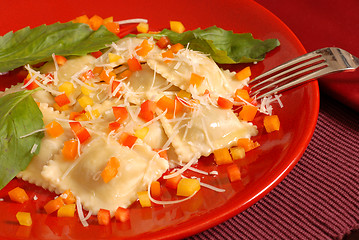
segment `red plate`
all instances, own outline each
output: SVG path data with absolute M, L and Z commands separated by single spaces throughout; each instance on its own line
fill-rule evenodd
M 217 170 L 220 174 L 216 177 L 204 177 L 202 181 L 226 190 L 224 193 L 218 193 L 204 188 L 191 200 L 178 204 L 166 206 L 155 206 L 151 208 L 141 208 L 137 202 L 131 208 L 130 221 L 126 223 L 119 223 L 114 220 L 106 227 L 98 225 L 95 216 L 89 220 L 90 227 L 84 228 L 77 218 L 61 219 L 44 213 L 43 205 L 55 195 L 38 187 L 15 179 L 0 192 L 0 198 L 5 199 L 0 204 L 0 238 L 15 239 L 19 238 L 38 239 L 95 239 L 106 238 L 117 239 L 124 238 L 141 239 L 182 238 L 202 231 L 218 224 L 248 208 L 275 187 L 289 172 L 301 157 L 311 138 L 317 120 L 319 105 L 318 85 L 315 81 L 283 94 L 284 109 L 274 104 L 274 110 L 281 120 L 281 131 L 270 134 L 262 133 L 259 139 L 261 146 L 247 154 L 247 167 L 242 168 L 247 171 L 242 182 L 231 184 L 228 179 L 225 166 L 216 167 L 211 156 L 200 161 L 198 168 L 208 171 Z M 279 38 L 281 46 L 267 55 L 266 59 L 252 67 L 254 76 L 290 59 L 305 53 L 304 48 L 292 32 L 275 16 L 255 2 L 247 0 L 229 0 L 215 1 L 169 0 L 165 2 L 141 0 L 134 1 L 104 0 L 95 2 L 66 0 L 58 1 L 40 0 L 35 3 L 25 0 L 19 1 L 3 0 L 0 12 L 0 34 L 2 35 L 11 30 L 17 30 L 28 25 L 34 27 L 44 23 L 49 24 L 59 21 L 65 22 L 84 14 L 90 16 L 97 14 L 103 17 L 114 16 L 115 20 L 120 20 L 139 17 L 149 19 L 151 29 L 167 28 L 170 20 L 181 20 L 188 29 L 203 28 L 215 25 L 236 32 L 252 32 L 254 37 L 262 39 Z M 31 200 L 24 204 L 12 203 L 6 193 L 15 186 L 24 187 L 32 199 L 36 194 L 38 200 Z M 33 222 L 32 227 L 24 227 L 17 224 L 15 216 L 17 211 L 31 211 Z M 1 80 L 2 88 L 7 84 L 3 76 Z M 233 69 L 240 69 L 244 65 L 237 65 Z

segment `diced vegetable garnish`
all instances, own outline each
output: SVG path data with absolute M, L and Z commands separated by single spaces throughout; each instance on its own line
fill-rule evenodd
M 117 221 L 124 222 L 128 221 L 130 218 L 130 213 L 129 209 L 124 208 L 120 207 L 118 207 L 115 213 L 115 218 Z
M 280 123 L 279 119 L 277 115 L 273 115 L 269 116 L 265 116 L 263 122 L 264 125 L 267 132 L 269 133 L 274 131 L 278 131 L 280 128 Z
M 8 194 L 11 200 L 19 203 L 23 203 L 29 200 L 29 198 L 27 194 L 24 189 L 20 188 L 21 187 L 16 187 L 8 192 Z
M 76 202 L 75 196 L 73 194 L 70 190 L 68 190 L 64 191 L 61 195 L 61 199 L 62 198 L 65 204 L 72 204 Z
M 242 147 L 232 147 L 231 149 L 230 147 L 230 152 L 233 160 L 243 159 L 245 156 L 245 149 Z
M 122 56 L 116 54 L 110 53 L 108 53 L 109 62 L 111 63 L 116 62 L 121 59 L 122 59 Z M 110 82 L 108 81 L 107 81 L 105 82 Z
M 103 23 L 103 18 L 99 17 L 101 16 L 95 15 L 93 16 L 89 19 L 88 24 L 90 25 L 91 29 L 95 30 L 96 31 Z
M 236 73 L 235 78 L 236 76 L 236 79 L 240 81 L 245 79 L 251 76 L 251 71 L 250 67 L 246 67 L 240 71 Z
M 147 127 L 142 127 L 144 128 L 136 129 L 135 132 L 134 136 L 135 136 L 143 140 L 145 138 L 149 131 L 149 128 Z
M 218 149 L 214 150 L 213 155 L 214 153 L 214 159 L 217 165 L 220 165 L 232 163 L 233 161 L 228 149 L 226 148 L 220 148 L 222 149 Z
M 241 175 L 239 167 L 235 164 L 232 164 L 228 166 L 227 169 L 228 176 L 231 182 L 233 182 L 241 180 Z
M 177 195 L 187 197 L 192 195 L 198 191 L 200 190 L 200 183 L 198 179 L 182 178 L 179 182 L 177 188 Z
M 179 53 L 177 52 L 185 47 L 180 43 L 175 43 L 177 44 L 172 45 L 170 49 L 171 49 L 171 50 L 174 54 Z
M 127 62 L 129 69 L 129 70 L 133 72 L 142 70 L 142 67 L 140 63 L 137 58 L 133 57 L 129 59 L 128 58 Z
M 179 33 L 183 33 L 185 30 L 185 28 L 183 24 L 179 21 L 170 21 L 170 29 L 175 32 Z
M 244 89 L 237 89 L 235 93 L 234 100 L 235 98 L 235 101 L 239 102 L 243 102 L 243 100 L 247 102 L 251 102 L 252 100 L 249 95 L 248 90 Z
M 101 173 L 101 176 L 104 182 L 107 183 L 110 181 L 117 175 L 120 164 L 119 160 L 115 157 L 111 157 L 109 161 L 107 163 L 104 169 Z
M 46 133 L 52 137 L 53 138 L 55 138 L 63 134 L 64 132 L 64 130 L 62 126 L 56 121 L 52 121 L 52 122 L 45 126 L 46 130 Z
M 219 97 L 217 101 L 219 107 L 223 108 L 224 109 L 231 109 L 233 106 L 233 102 L 226 98 L 220 97 Z
M 59 95 L 54 98 L 55 102 L 61 107 L 70 103 L 70 101 L 66 94 L 64 93 L 60 95 Z
M 56 55 L 55 56 L 55 61 L 57 62 L 58 66 L 61 66 L 65 64 L 67 60 L 64 56 Z
M 261 145 L 257 142 L 253 142 L 251 139 L 247 138 L 240 138 L 239 140 L 238 138 L 237 145 L 238 147 L 242 147 L 246 150 L 244 151 L 247 152 L 255 148 L 260 146 Z
M 142 192 L 138 192 L 137 195 L 141 206 L 144 207 L 151 207 L 151 201 L 149 197 L 149 195 L 147 191 L 140 191 Z
M 59 86 L 59 91 L 62 92 L 66 93 L 67 96 L 71 95 L 74 91 L 74 87 L 73 83 L 69 82 L 65 82 Z
M 162 192 L 161 189 L 160 182 L 158 181 L 153 181 L 151 184 L 150 188 L 151 196 L 155 198 L 159 198 L 160 197 Z
M 44 208 L 47 214 L 50 214 L 56 211 L 61 207 L 65 205 L 63 199 L 60 197 L 58 197 L 54 199 L 49 201 L 49 202 L 45 204 Z
M 74 217 L 76 206 L 75 204 L 69 204 L 67 205 L 62 206 L 58 209 L 57 214 L 57 216 L 60 217 Z
M 164 36 L 160 38 L 156 43 L 156 44 L 159 48 L 163 49 L 167 48 L 168 45 L 170 45 L 170 39 L 166 36 Z
M 91 136 L 87 129 L 80 124 L 82 123 L 76 122 L 70 122 L 69 124 L 72 130 L 78 139 L 79 139 L 80 143 L 83 143 L 87 141 Z
M 115 34 L 119 34 L 120 32 L 120 27 L 118 23 L 112 22 L 106 22 L 108 23 L 104 23 L 104 25 L 107 29 L 109 31 Z
M 28 85 L 26 87 L 27 90 L 31 90 L 35 89 L 39 87 L 35 81 L 33 81 L 29 84 L 27 83 L 31 80 L 29 78 L 25 78 L 24 81 L 24 85 Z
M 199 75 L 195 73 L 192 73 L 191 76 L 190 80 L 190 84 L 196 87 L 199 87 L 202 83 L 205 78 L 205 77 Z
M 139 117 L 143 120 L 147 122 L 152 120 L 154 118 L 154 114 L 156 105 L 157 104 L 150 100 L 147 100 L 141 104 L 141 108 L 140 112 L 138 116 Z
M 68 160 L 72 161 L 76 159 L 78 155 L 78 141 L 73 139 L 74 140 L 69 140 L 64 142 L 64 146 L 62 150 L 62 153 L 65 159 Z
M 106 70 L 107 69 L 102 69 L 99 75 L 100 79 L 104 81 L 109 84 L 111 81 L 112 79 L 112 81 L 116 78 L 116 74 L 112 71 Z M 98 69 L 97 71 L 99 71 Z
M 147 33 L 149 29 L 149 25 L 146 23 L 142 22 L 138 24 L 137 27 L 137 31 L 140 33 Z
M 239 117 L 241 120 L 248 121 L 253 121 L 254 118 L 258 110 L 257 107 L 250 105 L 244 105 L 242 109 L 239 113 Z
M 117 122 L 119 123 L 123 123 L 128 117 L 128 109 L 127 111 L 126 107 L 118 107 L 114 106 L 113 108 L 112 106 L 113 112 L 113 113 Z
M 135 50 L 138 56 L 142 56 L 143 57 L 147 56 L 147 55 L 153 48 L 154 47 L 152 43 L 151 45 L 146 38 L 140 45 L 135 48 Z
M 119 136 L 118 142 L 124 146 L 126 146 L 130 148 L 134 145 L 138 138 L 137 137 L 126 132 L 123 132 L 120 137 Z
M 20 225 L 25 226 L 30 226 L 32 225 L 32 221 L 31 214 L 28 212 L 17 212 L 16 217 Z
M 166 180 L 165 186 L 168 188 L 175 189 L 177 189 L 178 184 L 182 178 L 183 177 L 179 174 L 175 176 Z
M 111 218 L 110 211 L 105 209 L 100 209 L 98 212 L 97 217 L 99 226 L 100 225 L 106 225 L 110 224 Z
M 167 63 L 171 62 L 174 57 L 174 55 L 171 49 L 168 50 L 162 53 L 162 58 L 166 59 L 163 61 Z

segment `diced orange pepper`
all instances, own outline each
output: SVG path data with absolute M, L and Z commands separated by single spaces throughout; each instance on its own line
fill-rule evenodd
M 111 218 L 110 211 L 105 209 L 100 209 L 98 212 L 97 217 L 99 225 L 109 225 L 111 220 Z
M 76 202 L 76 201 L 75 197 L 71 191 L 72 190 L 67 189 L 69 190 L 64 191 L 61 195 L 61 197 L 62 197 L 65 204 L 71 204 Z
M 128 69 L 124 71 L 119 74 L 120 79 L 123 80 L 121 79 L 125 79 L 129 78 L 132 74 L 132 72 Z
M 89 19 L 87 15 L 84 15 L 80 16 L 73 20 L 73 22 L 78 23 L 83 23 L 88 24 L 89 20 Z
M 100 75 L 104 69 L 103 67 L 94 67 L 93 71 L 92 69 L 93 74 L 98 75 Z
M 114 122 L 109 123 L 109 130 L 110 132 L 114 131 L 115 132 L 121 127 L 121 123 L 120 123 L 116 121 Z
M 103 24 L 105 25 L 107 23 L 113 22 L 113 17 L 111 16 L 112 17 L 108 17 L 104 19 L 103 20 Z
M 69 118 L 71 120 L 76 120 L 76 118 L 80 116 L 82 114 L 86 112 L 84 109 L 82 112 L 71 112 Z
M 28 85 L 26 87 L 27 90 L 31 90 L 35 89 L 39 87 L 37 83 L 34 81 L 33 81 Z M 25 79 L 24 80 L 24 85 L 25 85 L 31 80 L 27 78 Z
M 150 100 L 147 100 L 141 104 L 141 108 L 138 117 L 147 122 L 152 120 L 154 117 L 154 113 L 156 105 L 157 104 Z
M 237 73 L 236 72 L 235 78 L 240 81 L 245 79 L 251 76 L 251 72 L 250 67 L 246 67 L 243 69 Z
M 101 51 L 97 51 L 95 52 L 91 52 L 91 55 L 96 58 L 100 58 L 98 57 L 102 56 L 103 53 Z
M 92 70 L 89 70 L 87 71 L 81 75 L 81 79 L 84 81 L 92 79 L 94 76 L 94 72 L 93 74 Z
M 236 164 L 232 164 L 228 166 L 227 169 L 228 176 L 231 182 L 233 182 L 241 180 L 241 173 L 239 168 Z
M 48 124 L 45 126 L 46 130 L 46 133 L 52 137 L 53 138 L 55 138 L 63 134 L 64 132 L 64 130 L 62 126 L 56 121 L 52 121 L 52 122 Z
M 61 197 L 57 197 L 56 199 L 51 200 L 47 203 L 45 204 L 44 208 L 47 214 L 50 214 L 56 211 L 61 207 L 65 205 L 62 198 Z
M 8 192 L 8 194 L 11 200 L 15 202 L 22 203 L 23 203 L 29 200 L 29 198 L 27 194 L 24 189 L 20 188 L 21 187 L 16 187 Z
M 192 73 L 191 76 L 190 80 L 190 84 L 196 87 L 199 87 L 202 83 L 205 78 L 205 77 L 199 75 L 195 73 Z
M 119 34 L 120 32 L 120 27 L 118 23 L 112 22 L 108 22 L 104 24 L 108 31 L 109 31 L 115 34 Z
M 142 67 L 140 63 L 137 58 L 133 57 L 129 59 L 128 58 L 127 62 L 129 69 L 129 70 L 133 72 L 142 70 Z
M 125 132 L 123 133 L 122 133 L 118 140 L 118 141 L 121 145 L 126 146 L 130 148 L 132 148 L 132 147 L 135 143 L 137 141 L 137 137 Z
M 75 213 L 76 205 L 72 203 L 73 204 L 68 204 L 60 207 L 57 212 L 57 217 L 74 217 Z
M 66 94 L 64 93 L 60 95 L 59 95 L 54 98 L 55 101 L 59 106 L 60 107 L 64 106 L 70 103 L 70 101 Z
M 280 128 L 280 123 L 279 119 L 277 115 L 273 115 L 269 116 L 265 116 L 263 122 L 264 125 L 267 132 L 269 133 L 274 131 L 278 131 Z
M 155 198 L 159 198 L 160 197 L 162 192 L 161 193 L 161 189 L 160 182 L 158 181 L 153 181 L 151 184 L 150 188 L 151 196 Z
M 65 64 L 67 60 L 64 56 L 56 55 L 55 54 L 55 59 L 59 67 L 60 66 L 61 66 Z
M 168 160 L 168 157 L 167 150 L 163 149 L 154 149 L 154 151 L 156 151 L 159 155 L 160 157 L 165 159 Z
M 182 178 L 183 177 L 179 174 L 175 176 L 166 180 L 165 186 L 172 189 L 177 189 L 178 184 Z
M 118 172 L 118 168 L 120 165 L 120 164 L 119 160 L 115 157 L 111 157 L 109 161 L 107 163 L 104 169 L 101 173 L 101 176 L 104 182 L 107 183 L 113 179 L 117 174 Z
M 126 107 L 121 107 L 113 106 L 112 109 L 113 109 L 113 113 L 117 122 L 119 123 L 123 123 L 128 117 L 128 111 Z
M 200 190 L 200 183 L 198 179 L 184 178 L 182 178 L 179 182 L 177 188 L 177 195 L 180 196 L 188 197 Z
M 103 18 L 99 17 L 101 16 L 95 15 L 93 16 L 89 19 L 88 23 L 92 30 L 96 31 L 103 23 Z
M 138 192 L 137 195 L 140 203 L 142 207 L 151 207 L 151 203 L 148 192 L 146 191 L 141 191 L 143 192 Z
M 147 55 L 153 48 L 154 47 L 152 43 L 151 45 L 146 38 L 140 45 L 135 48 L 135 50 L 138 56 L 142 56 L 143 57 L 147 56 Z
M 30 226 L 32 225 L 32 221 L 31 214 L 28 212 L 17 212 L 16 217 L 20 225 L 25 226 Z
M 239 113 L 239 118 L 245 121 L 253 121 L 254 118 L 258 110 L 257 107 L 250 105 L 244 105 L 242 109 Z
M 130 217 L 130 210 L 125 208 L 119 207 L 118 207 L 115 213 L 115 218 L 117 221 L 124 222 L 128 221 Z
M 233 163 L 233 160 L 230 154 L 228 149 L 226 148 L 220 148 L 222 149 L 218 149 L 214 150 L 214 159 L 217 165 L 221 165 L 226 164 Z
M 217 101 L 219 107 L 225 109 L 231 109 L 233 106 L 233 102 L 226 98 L 220 97 L 219 97 Z
M 238 147 L 242 147 L 246 150 L 244 151 L 247 152 L 255 148 L 260 146 L 261 145 L 257 142 L 253 142 L 250 138 L 241 138 L 237 140 L 237 145 Z
M 159 108 L 164 111 L 167 110 L 166 118 L 173 118 L 175 114 L 176 115 L 182 112 L 183 112 L 183 104 L 177 98 L 175 99 L 170 98 L 164 95 L 164 96 L 159 99 L 156 104 L 158 108 Z
M 78 154 L 78 141 L 76 140 L 69 140 L 64 142 L 64 146 L 62 150 L 62 153 L 65 159 L 68 160 L 72 161 L 75 160 Z
M 111 82 L 111 78 L 113 81 L 116 77 L 116 74 L 112 71 L 110 71 L 103 69 L 99 76 L 101 80 L 102 80 L 109 84 Z
M 170 45 L 170 39 L 166 36 L 164 36 L 160 38 L 156 43 L 156 44 L 160 49 L 164 49 L 167 48 L 168 45 Z
M 175 43 L 177 44 L 172 45 L 170 49 L 171 49 L 171 50 L 174 54 L 179 53 L 177 52 L 185 47 L 180 43 Z
M 70 122 L 69 124 L 72 130 L 78 139 L 79 139 L 80 143 L 83 143 L 88 140 L 91 136 L 87 129 L 84 127 L 78 122 Z
M 171 62 L 174 57 L 173 51 L 170 49 L 162 53 L 162 58 L 166 59 L 163 61 L 166 63 L 167 63 Z
M 243 102 L 243 100 L 247 102 L 250 102 L 254 100 L 249 96 L 248 90 L 244 89 L 237 89 L 234 96 L 234 100 L 238 102 Z

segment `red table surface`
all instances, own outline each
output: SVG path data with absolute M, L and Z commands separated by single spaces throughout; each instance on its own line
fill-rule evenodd
M 308 52 L 325 47 L 338 47 L 343 49 L 358 57 L 359 55 L 359 0 L 347 0 L 343 1 L 337 0 L 300 0 L 295 1 L 281 0 L 257 0 L 257 2 L 273 13 L 278 17 L 294 32 Z M 320 89 L 324 90 L 341 102 L 359 111 L 359 71 L 347 73 L 339 73 L 323 77 L 319 79 Z

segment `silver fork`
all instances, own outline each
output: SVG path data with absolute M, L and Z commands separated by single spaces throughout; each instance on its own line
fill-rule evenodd
M 359 59 L 346 51 L 339 48 L 331 47 L 317 50 L 306 54 L 289 61 L 270 70 L 262 74 L 248 83 L 251 88 L 250 96 L 254 97 L 258 100 L 274 94 L 279 93 L 314 79 L 331 73 L 345 71 L 353 71 L 359 67 Z

